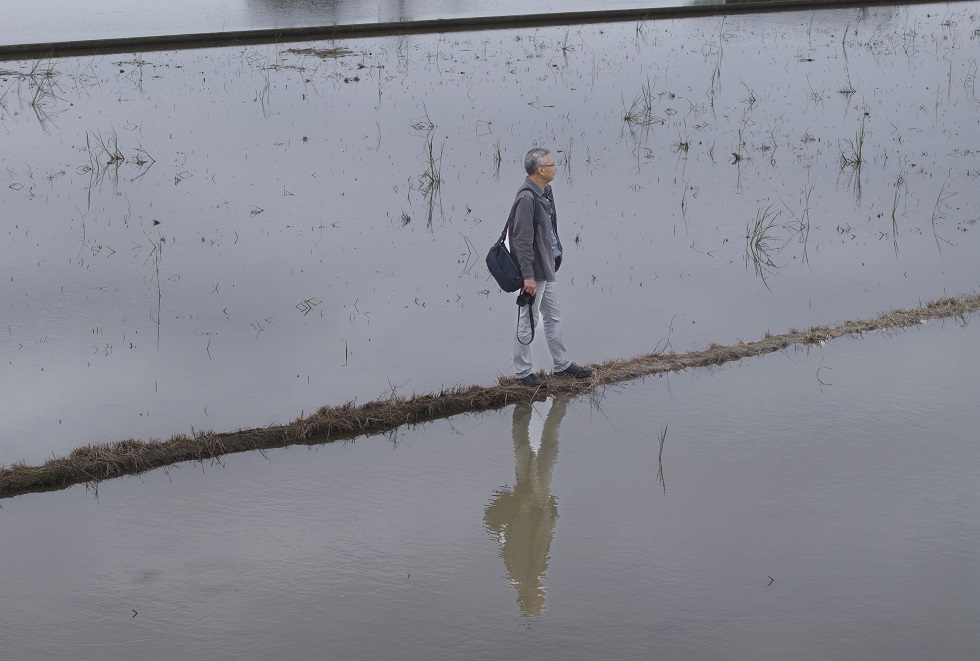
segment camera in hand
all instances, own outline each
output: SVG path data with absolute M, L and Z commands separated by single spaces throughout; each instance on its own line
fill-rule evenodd
M 533 303 L 535 299 L 535 296 L 530 294 L 522 289 L 519 295 L 516 300 L 517 306 L 525 306 Z

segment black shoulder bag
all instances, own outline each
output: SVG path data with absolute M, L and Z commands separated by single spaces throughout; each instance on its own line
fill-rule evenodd
M 486 261 L 488 269 L 500 287 L 505 292 L 510 293 L 520 290 L 523 286 L 523 279 L 517 259 L 507 248 L 505 241 L 510 219 L 508 215 L 503 232 L 487 254 Z M 538 208 L 537 195 L 531 191 L 534 198 L 533 222 L 535 233 L 538 225 Z M 521 190 L 531 190 L 527 187 Z
M 511 293 L 522 289 L 524 280 L 519 267 L 517 260 L 504 244 L 510 219 L 510 214 L 505 222 L 505 226 L 499 238 L 489 251 L 486 260 L 489 271 L 504 292 Z M 528 345 L 533 341 L 535 334 L 535 322 L 533 314 L 533 306 L 535 297 L 521 290 L 516 302 L 518 306 L 518 328 L 519 326 L 520 308 L 526 305 L 528 309 L 528 313 L 531 329 L 531 337 L 528 343 L 519 342 L 524 345 Z M 538 205 L 537 194 L 526 186 L 523 190 L 531 191 L 534 201 L 534 206 L 532 220 L 535 234 L 538 226 Z

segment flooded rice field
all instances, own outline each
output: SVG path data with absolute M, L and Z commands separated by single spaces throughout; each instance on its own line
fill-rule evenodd
M 550 147 L 559 165 L 554 185 L 566 255 L 560 275 L 566 344 L 580 364 L 653 352 L 678 352 L 857 318 L 977 289 L 980 117 L 975 87 L 980 41 L 980 3 L 968 2 L 168 52 L 0 63 L 0 366 L 0 464 L 37 463 L 83 444 L 280 424 L 321 406 L 405 396 L 510 376 L 514 297 L 498 293 L 482 262 L 524 177 L 520 159 L 532 144 Z M 0 618 L 14 658 L 139 656 L 298 657 L 325 650 L 354 659 L 398 655 L 484 658 L 556 651 L 582 658 L 659 651 L 675 658 L 975 656 L 977 532 L 975 331 L 966 318 L 855 339 L 600 390 L 588 397 L 515 406 L 356 441 L 255 453 L 3 502 L 0 544 L 9 607 Z
M 775 354 L 726 366 L 607 388 L 598 399 L 551 400 L 437 422 L 389 437 L 229 456 L 222 465 L 190 465 L 102 483 L 97 494 L 83 487 L 3 501 L 4 608 L 0 613 L 6 656 L 19 659 L 140 657 L 277 658 L 637 658 L 656 654 L 673 659 L 736 658 L 868 659 L 974 658 L 977 653 L 980 446 L 976 444 L 977 325 L 931 322 L 910 331 L 841 339 L 822 349 Z
M 320 406 L 494 381 L 511 372 L 510 334 L 517 317 L 512 297 L 497 292 L 482 263 L 524 175 L 519 161 L 530 144 L 550 145 L 559 156 L 556 192 L 568 256 L 561 272 L 566 340 L 575 360 L 586 363 L 658 350 L 679 351 L 873 314 L 976 288 L 979 160 L 976 95 L 977 3 L 533 30 L 227 49 L 3 64 L 1 113 L 3 234 L 1 463 L 41 460 L 84 443 L 283 423 Z

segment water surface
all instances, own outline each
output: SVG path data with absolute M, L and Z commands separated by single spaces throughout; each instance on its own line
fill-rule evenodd
M 3 501 L 0 517 L 4 609 L 0 609 L 6 655 L 19 659 L 136 657 L 279 658 L 634 658 L 654 654 L 673 659 L 735 658 L 868 659 L 974 658 L 980 650 L 977 631 L 980 547 L 980 446 L 976 443 L 977 325 L 932 322 L 908 331 L 842 339 L 808 352 L 791 350 L 726 366 L 609 387 L 598 396 L 447 419 L 387 437 L 226 457 L 222 465 L 192 464 L 101 484 L 97 495 L 83 487 Z
M 0 44 L 42 43 L 64 41 L 300 27 L 417 21 L 438 19 L 656 7 L 684 6 L 694 4 L 723 4 L 723 0 L 617 0 L 598 4 L 593 0 L 522 0 L 505 0 L 494 2 L 492 6 L 470 0 L 375 0 L 371 2 L 356 0 L 218 0 L 203 3 L 184 0 L 175 0 L 164 5 L 146 0 L 100 0 L 82 5 L 71 0 L 44 0 L 34 4 L 12 3 L 6 8 Z M 39 9 L 43 10 L 44 20 L 39 20 Z
M 39 461 L 84 443 L 283 423 L 325 404 L 431 391 L 457 384 L 490 384 L 511 373 L 510 348 L 517 306 L 488 279 L 482 257 L 498 234 L 523 174 L 520 159 L 534 143 L 554 148 L 559 166 L 555 189 L 566 256 L 560 275 L 566 345 L 580 364 L 659 350 L 681 351 L 874 314 L 977 288 L 980 152 L 976 145 L 976 2 L 948 6 L 917 6 L 715 18 L 125 55 L 5 64 L 0 80 L 0 203 L 2 209 L 0 310 L 0 462 Z M 756 242 L 745 239 L 760 218 L 765 226 Z M 844 162 L 861 148 L 861 167 Z

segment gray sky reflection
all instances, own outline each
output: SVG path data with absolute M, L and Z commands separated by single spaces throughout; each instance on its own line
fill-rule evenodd
M 162 4 L 139 0 L 100 0 L 82 5 L 70 0 L 48 0 L 44 22 L 37 20 L 36 6 L 29 3 L 19 3 L 4 7 L 4 29 L 0 31 L 0 45 L 180 34 L 193 34 L 243 30 L 422 20 L 468 17 L 656 7 L 684 6 L 694 4 L 724 4 L 715 0 L 655 0 L 649 1 L 627 0 L 599 3 L 594 0 L 523 0 L 502 0 L 491 5 L 455 0 L 377 0 L 370 2 L 347 0 L 294 1 L 286 0 L 216 0 L 207 3 L 179 0 Z

